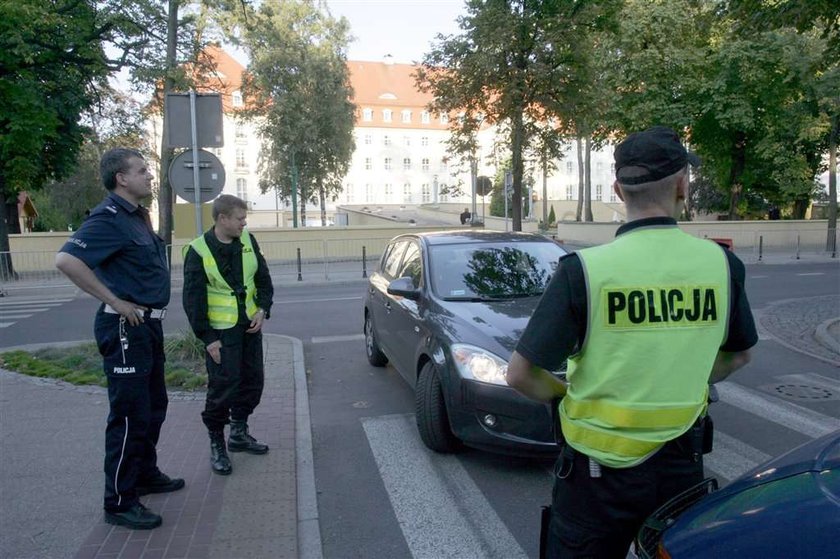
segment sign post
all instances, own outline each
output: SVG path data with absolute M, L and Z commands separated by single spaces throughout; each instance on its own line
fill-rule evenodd
M 509 231 L 508 204 L 508 200 L 511 195 L 512 191 L 513 182 L 512 177 L 512 173 L 510 170 L 506 170 L 504 178 L 504 191 L 505 213 L 505 231 Z

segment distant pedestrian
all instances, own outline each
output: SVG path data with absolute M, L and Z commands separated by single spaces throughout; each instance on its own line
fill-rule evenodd
M 710 383 L 718 382 L 750 361 L 749 350 L 758 340 L 744 286 L 745 266 L 732 252 L 709 240 L 699 239 L 680 231 L 676 221 L 689 195 L 688 164 L 699 165 L 699 158 L 685 151 L 675 131 L 661 126 L 628 136 L 615 150 L 615 192 L 626 205 L 628 222 L 618 229 L 615 241 L 564 256 L 511 357 L 507 373 L 508 383 L 528 397 L 556 404 L 562 432 L 562 452 L 556 464 L 552 507 L 547 532 L 547 557 L 623 559 L 644 520 L 669 499 L 704 480 L 702 455 L 710 450 L 712 423 L 706 412 Z M 567 386 L 549 371 L 557 371 L 568 358 Z
M 140 203 L 151 194 L 152 175 L 142 155 L 133 149 L 117 148 L 104 153 L 100 162 L 102 180 L 109 193 L 64 245 L 56 257 L 56 266 L 79 287 L 102 302 L 96 314 L 94 332 L 107 379 L 110 408 L 105 437 L 105 518 L 108 523 L 122 525 L 134 529 L 150 529 L 161 525 L 161 517 L 145 508 L 138 499 L 141 495 L 174 491 L 185 487 L 184 479 L 171 479 L 158 469 L 156 448 L 168 405 L 164 376 L 164 355 L 162 322 L 170 296 L 170 276 L 164 243 L 153 231 L 148 212 Z
M 194 333 L 207 346 L 205 359 L 208 373 L 208 387 L 202 419 L 209 432 L 212 471 L 221 475 L 230 475 L 233 467 L 226 451 L 265 454 L 270 448 L 250 435 L 247 420 L 260 402 L 264 384 L 262 329 L 264 321 L 269 318 L 273 295 L 273 286 L 267 265 L 255 238 L 246 230 L 247 202 L 231 195 L 221 195 L 213 203 L 213 227 L 185 247 L 183 305 Z M 224 437 L 224 428 L 227 423 L 231 424 L 227 448 Z
M 468 208 L 465 208 L 463 212 L 460 215 L 460 222 L 463 226 L 464 225 L 469 221 L 471 217 L 471 213 Z

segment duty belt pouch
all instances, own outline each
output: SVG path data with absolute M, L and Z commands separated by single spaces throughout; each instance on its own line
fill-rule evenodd
M 711 416 L 707 415 L 702 422 L 703 427 L 702 450 L 702 454 L 706 454 L 711 453 L 713 449 L 714 429 L 713 421 Z

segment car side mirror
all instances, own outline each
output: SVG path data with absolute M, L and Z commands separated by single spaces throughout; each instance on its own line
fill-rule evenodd
M 415 287 L 412 278 L 408 277 L 401 277 L 390 282 L 387 289 L 388 294 L 399 296 L 412 300 L 418 300 L 421 294 L 420 289 Z

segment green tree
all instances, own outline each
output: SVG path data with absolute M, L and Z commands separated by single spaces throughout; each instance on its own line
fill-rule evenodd
M 247 19 L 241 22 L 243 32 L 242 43 L 251 57 L 243 89 L 247 101 L 253 105 L 247 116 L 258 117 L 258 128 L 264 143 L 261 155 L 261 191 L 275 190 L 285 199 L 300 200 L 302 222 L 305 226 L 305 203 L 320 200 L 322 224 L 326 224 L 325 202 L 328 198 L 334 200 L 341 191 L 341 181 L 347 170 L 355 147 L 352 134 L 355 114 L 346 60 L 349 30 L 346 18 L 336 19 L 309 0 L 263 3 L 257 10 L 245 9 Z M 293 191 L 292 178 L 295 174 L 297 192 Z
M 22 190 L 37 190 L 50 178 L 63 176 L 72 169 L 85 132 L 79 121 L 79 114 L 93 104 L 93 88 L 102 82 L 108 71 L 105 56 L 99 41 L 101 33 L 94 3 L 77 0 L 58 0 L 48 3 L 37 0 L 4 1 L 0 5 L 0 210 L 0 253 L 4 253 L 0 268 L 0 275 L 4 280 L 14 275 L 9 252 L 8 233 L 19 232 L 16 208 L 16 194 Z
M 521 205 L 524 168 L 523 154 L 534 138 L 534 128 L 528 125 L 544 118 L 546 110 L 562 106 L 565 94 L 580 89 L 571 86 L 575 79 L 575 61 L 581 50 L 575 47 L 596 27 L 611 18 L 613 8 L 620 3 L 607 0 L 585 2 L 548 0 L 467 0 L 466 14 L 459 21 L 462 34 L 448 37 L 440 36 L 416 73 L 418 88 L 435 96 L 429 109 L 454 116 L 450 121 L 455 145 L 461 144 L 458 153 L 475 153 L 473 143 L 476 130 L 484 123 L 503 126 L 508 130 L 513 176 L 513 230 L 521 230 L 522 209 Z

